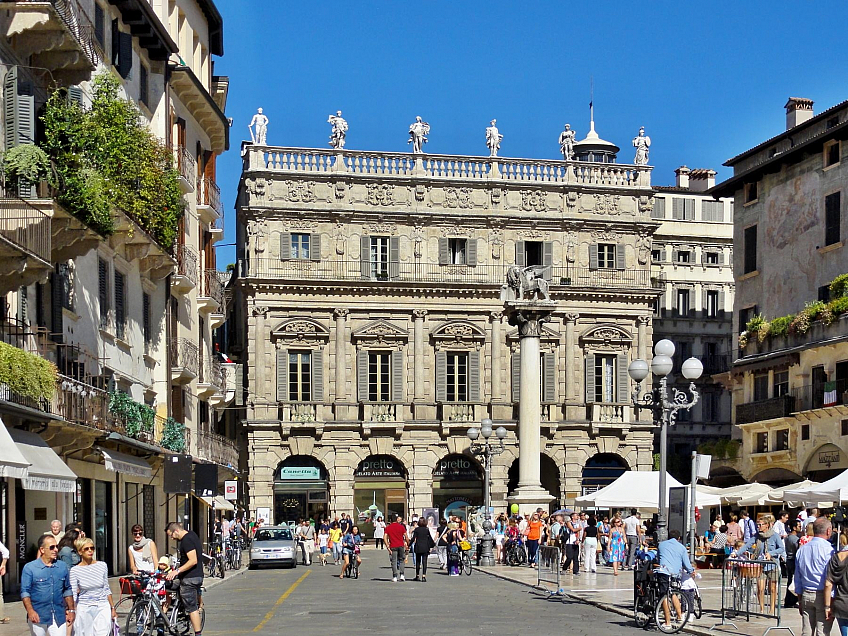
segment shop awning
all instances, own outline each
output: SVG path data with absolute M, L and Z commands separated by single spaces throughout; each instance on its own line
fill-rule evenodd
M 30 462 L 26 460 L 24 456 L 13 441 L 0 417 L 0 477 L 22 479 L 26 477 L 30 466 Z
M 152 470 L 150 465 L 143 459 L 116 451 L 99 447 L 96 449 L 103 455 L 106 469 L 115 472 L 123 473 L 139 477 L 148 478 L 152 477 Z
M 215 497 L 200 497 L 198 498 L 211 508 L 214 500 L 214 506 L 216 510 L 232 511 L 236 510 L 233 504 L 222 496 L 217 496 Z
M 16 446 L 23 456 L 31 465 L 28 470 L 28 474 L 22 480 L 23 489 L 71 493 L 75 492 L 77 475 L 70 469 L 47 443 L 38 435 L 31 432 L 15 429 L 8 431 Z

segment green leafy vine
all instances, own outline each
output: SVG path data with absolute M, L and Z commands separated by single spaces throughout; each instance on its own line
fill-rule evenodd
M 5 384 L 9 390 L 19 395 L 35 400 L 50 400 L 53 396 L 55 390 L 57 374 L 57 369 L 51 362 L 41 357 L 0 341 L 0 383 Z
M 176 452 L 185 452 L 185 427 L 182 423 L 178 422 L 171 417 L 168 417 L 163 428 L 162 438 L 159 444 L 164 448 Z
M 136 402 L 127 394 L 121 391 L 114 391 L 109 394 L 109 412 L 123 422 L 126 434 L 130 437 L 137 438 L 142 434 L 152 433 L 154 428 L 155 412 L 150 406 Z

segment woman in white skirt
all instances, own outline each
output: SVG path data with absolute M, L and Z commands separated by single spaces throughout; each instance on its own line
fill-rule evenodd
M 94 557 L 95 543 L 89 538 L 77 540 L 75 547 L 81 558 L 81 562 L 70 570 L 70 581 L 76 604 L 76 617 L 73 628 L 75 634 L 83 636 L 110 636 L 112 632 L 112 621 L 117 617 L 108 580 L 108 570 L 105 562 L 96 561 Z

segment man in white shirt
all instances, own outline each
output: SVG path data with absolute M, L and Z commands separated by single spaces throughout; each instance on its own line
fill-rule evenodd
M 777 514 L 777 519 L 774 524 L 773 527 L 774 532 L 782 539 L 785 539 L 788 533 L 786 526 L 786 522 L 788 521 L 789 515 L 786 510 L 782 510 Z
M 641 543 L 642 528 L 639 513 L 636 509 L 632 509 L 630 516 L 624 519 L 624 526 L 627 544 L 627 558 L 625 568 L 630 569 L 634 566 L 636 552 Z
M 0 578 L 6 575 L 6 568 L 7 562 L 10 556 L 9 550 L 0 541 Z M 3 587 L 0 583 L 0 623 L 4 624 L 9 622 L 10 618 L 5 616 L 3 593 Z
M 563 570 L 567 572 L 573 562 L 573 574 L 579 574 L 580 562 L 581 543 L 583 532 L 583 527 L 580 522 L 578 513 L 571 514 L 571 519 L 565 522 L 569 535 L 564 547 L 565 557 L 563 565 Z

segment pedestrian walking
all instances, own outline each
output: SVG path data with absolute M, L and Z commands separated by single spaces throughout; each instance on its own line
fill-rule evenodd
M 58 549 L 58 559 L 62 561 L 69 570 L 80 562 L 80 556 L 76 549 L 75 542 L 82 537 L 80 531 L 75 527 L 71 527 L 70 529 L 66 529 L 65 533 L 61 540 L 57 543 Z
M 462 531 L 458 523 L 452 522 L 448 524 L 448 528 L 444 536 L 447 544 L 447 567 L 449 576 L 459 576 L 459 570 L 461 555 L 460 545 L 459 544 L 463 536 Z
M 796 557 L 799 546 L 800 547 L 798 534 L 800 525 L 797 519 L 787 522 L 788 533 L 784 541 L 784 545 L 786 552 L 787 587 L 785 596 L 784 607 L 789 608 L 797 607 L 798 601 L 797 595 L 789 589 L 796 590 L 792 585 L 796 567 Z
M 318 538 L 318 544 L 320 555 L 321 565 L 325 567 L 328 553 L 329 533 L 328 529 L 322 527 L 319 531 Z
M 166 575 L 166 580 L 171 581 L 179 576 L 179 594 L 184 606 L 184 610 L 189 617 L 195 636 L 201 636 L 202 627 L 200 613 L 201 592 L 204 576 L 203 567 L 201 557 L 203 550 L 202 544 L 196 533 L 185 530 L 180 522 L 170 522 L 166 528 L 166 536 L 177 542 L 180 558 L 180 564 L 178 568 L 171 571 Z
M 609 518 L 605 516 L 598 524 L 599 536 L 598 538 L 601 546 L 600 558 L 605 565 L 609 565 L 610 561 L 609 554 L 609 545 L 611 528 Z
M 406 529 L 401 516 L 397 515 L 394 521 L 386 527 L 385 532 L 386 544 L 389 552 L 393 578 L 392 582 L 405 581 L 405 577 L 404 572 L 407 542 L 406 537 Z
M 0 624 L 8 624 L 11 620 L 11 618 L 5 615 L 3 592 L 2 578 L 6 573 L 7 563 L 10 556 L 10 552 L 4 544 L 0 541 Z
M 418 520 L 417 526 L 413 531 L 410 548 L 417 557 L 415 562 L 416 572 L 415 580 L 418 581 L 426 582 L 426 575 L 429 553 L 435 545 L 425 517 Z M 421 577 L 419 580 L 419 573 Z
M 495 559 L 496 563 L 500 563 L 504 560 L 504 542 L 508 526 L 508 519 L 505 513 L 501 511 L 494 525 L 495 549 Z
M 307 521 L 304 521 L 301 527 L 301 531 L 300 536 L 302 541 L 305 565 L 311 565 L 313 556 L 315 549 L 315 527 Z
M 384 536 L 385 532 L 386 524 L 382 516 L 378 516 L 374 523 L 374 529 L 373 536 L 375 540 L 375 547 L 379 549 L 385 547 Z
M 771 615 L 776 615 L 775 611 L 777 592 L 777 582 L 779 578 L 779 559 L 785 552 L 783 542 L 773 529 L 774 517 L 770 514 L 763 514 L 757 522 L 758 530 L 756 535 L 748 540 L 736 554 L 748 552 L 753 559 L 774 561 L 774 564 L 763 565 L 763 572 L 766 578 L 757 578 L 757 588 L 760 613 L 764 613 L 764 590 L 766 582 L 768 582 L 771 602 Z
M 636 509 L 632 509 L 630 514 L 623 522 L 627 545 L 627 556 L 625 569 L 629 569 L 633 567 L 637 550 L 640 546 L 642 533 L 641 524 L 639 513 Z
M 750 517 L 747 509 L 742 509 L 739 514 L 740 524 L 743 534 L 742 538 L 746 543 L 757 534 L 757 525 Z
M 828 567 L 824 590 L 825 606 L 828 618 L 837 622 L 841 634 L 848 632 L 848 552 L 846 548 L 848 544 L 848 531 L 843 530 L 839 538 L 840 550 L 832 555 Z
M 527 542 L 528 562 L 531 567 L 536 567 L 536 562 L 542 531 L 543 524 L 538 513 L 534 513 L 528 523 L 527 536 Z
M 329 539 L 328 544 L 331 544 L 334 561 L 334 565 L 338 566 L 341 560 L 342 554 L 342 548 L 341 541 L 343 535 L 339 523 L 334 521 L 331 525 L 329 533 Z
M 620 567 L 626 562 L 627 556 L 627 551 L 626 534 L 624 528 L 622 519 L 616 516 L 613 520 L 610 531 L 609 552 L 609 559 L 612 564 L 614 576 L 618 576 Z
M 441 518 L 438 526 L 436 530 L 436 541 L 437 553 L 439 561 L 439 569 L 446 569 L 447 565 L 447 543 L 444 536 L 447 530 L 447 522 L 445 518 Z
M 75 609 L 68 567 L 63 561 L 58 560 L 58 545 L 54 537 L 47 534 L 40 536 L 38 543 L 38 558 L 26 564 L 22 571 L 21 578 L 20 595 L 27 614 L 27 620 L 31 636 L 65 636 L 69 626 L 73 625 L 75 618 Z
M 583 550 L 583 559 L 584 569 L 589 572 L 594 573 L 598 572 L 597 571 L 598 526 L 593 514 L 587 517 L 587 526 L 583 529 L 584 533 L 582 552 Z
M 823 517 L 816 520 L 812 526 L 814 534 L 810 541 L 797 550 L 794 576 L 796 593 L 799 601 L 799 609 L 802 619 L 802 636 L 826 636 L 830 634 L 833 617 L 828 615 L 828 606 L 831 598 L 826 597 L 825 586 L 828 568 L 833 551 L 830 541 L 832 526 L 829 519 Z
M 582 537 L 582 526 L 579 519 L 579 514 L 575 512 L 571 515 L 571 519 L 565 522 L 565 529 L 561 533 L 561 542 L 564 541 L 565 547 L 565 559 L 563 565 L 563 570 L 567 572 L 573 563 L 573 575 L 579 574 L 580 564 L 580 549 Z
M 728 545 L 735 546 L 737 541 L 743 540 L 743 532 L 742 528 L 739 524 L 737 515 L 731 513 L 729 517 L 730 521 L 727 525 L 727 537 Z
M 73 592 L 76 612 L 74 632 L 88 636 L 111 636 L 113 623 L 117 618 L 108 578 L 108 570 L 105 562 L 96 560 L 94 542 L 89 538 L 79 539 L 76 548 L 81 557 L 81 562 L 70 570 L 70 585 Z

